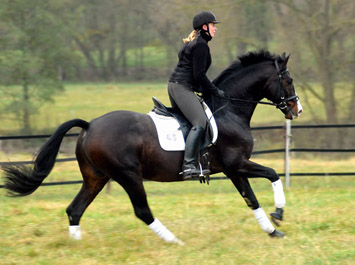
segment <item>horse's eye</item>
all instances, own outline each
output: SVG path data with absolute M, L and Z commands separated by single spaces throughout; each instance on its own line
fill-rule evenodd
M 287 78 L 287 83 L 290 84 L 292 84 L 293 80 L 294 79 L 290 78 L 288 80 Z

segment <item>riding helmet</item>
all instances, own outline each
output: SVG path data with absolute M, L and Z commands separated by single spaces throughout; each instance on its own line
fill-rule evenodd
M 193 21 L 193 27 L 195 30 L 199 29 L 205 24 L 212 23 L 216 24 L 220 23 L 212 12 L 208 11 L 202 11 L 194 16 Z

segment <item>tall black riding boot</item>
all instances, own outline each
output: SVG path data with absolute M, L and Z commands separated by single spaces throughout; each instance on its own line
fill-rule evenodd
M 201 141 L 204 134 L 204 130 L 203 127 L 199 126 L 194 126 L 190 131 L 186 140 L 185 149 L 184 160 L 182 168 L 183 175 L 183 179 L 185 180 L 190 179 L 193 177 L 198 177 L 201 175 L 201 171 L 199 167 L 197 167 L 197 160 L 199 152 L 200 146 Z M 210 172 L 202 172 L 206 174 Z

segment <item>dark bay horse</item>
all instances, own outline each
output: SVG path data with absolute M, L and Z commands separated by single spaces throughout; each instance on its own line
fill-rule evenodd
M 159 237 L 168 242 L 181 244 L 183 243 L 156 218 L 154 218 L 148 204 L 142 179 L 164 182 L 182 181 L 181 168 L 184 153 L 164 151 L 159 144 L 156 129 L 149 115 L 127 111 L 114 111 L 88 122 L 78 119 L 67 121 L 60 126 L 40 150 L 35 159 L 34 168 L 10 166 L 3 167 L 5 174 L 5 187 L 11 196 L 25 196 L 35 191 L 51 171 L 64 136 L 73 126 L 83 128 L 77 140 L 76 155 L 83 179 L 81 190 L 66 210 L 70 224 L 69 229 L 71 237 L 81 239 L 80 220 L 86 209 L 109 180 L 113 179 L 121 185 L 128 194 L 133 206 L 136 216 L 149 226 Z M 257 104 L 264 98 L 282 111 L 287 119 L 297 118 L 303 110 L 294 89 L 292 79 L 287 68 L 289 56 L 272 54 L 266 51 L 252 52 L 240 57 L 214 80 L 216 86 L 227 92 L 229 98 L 220 98 L 209 95 L 204 96 L 205 101 L 212 110 L 216 111 L 215 116 L 219 131 L 217 143 L 209 148 L 211 174 L 222 172 L 230 179 L 253 212 L 262 229 L 272 237 L 282 237 L 284 233 L 275 229 L 259 204 L 247 178 L 263 177 L 270 180 L 273 188 L 276 211 L 270 216 L 278 225 L 283 216 L 283 209 L 286 203 L 282 183 L 274 170 L 255 163 L 249 160 L 253 147 L 253 139 L 250 128 L 250 121 Z

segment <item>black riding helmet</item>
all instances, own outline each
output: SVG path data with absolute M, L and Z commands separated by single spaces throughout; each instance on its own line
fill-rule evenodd
M 216 24 L 220 23 L 212 12 L 208 11 L 202 11 L 194 16 L 193 21 L 193 28 L 196 30 L 202 28 L 203 25 L 205 24 L 212 23 Z

